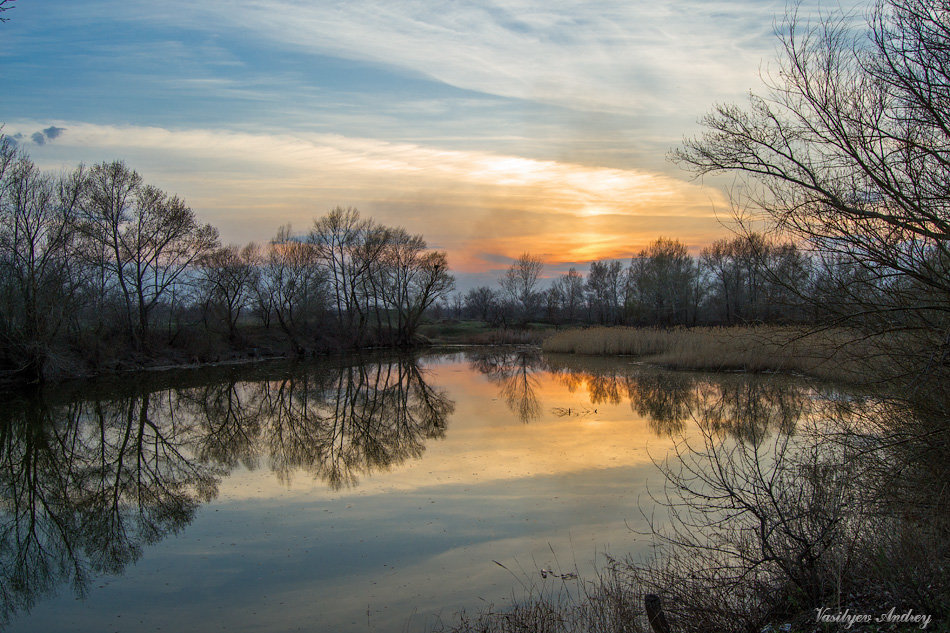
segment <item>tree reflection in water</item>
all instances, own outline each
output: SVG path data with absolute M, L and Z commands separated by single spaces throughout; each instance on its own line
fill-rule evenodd
M 701 421 L 711 429 L 747 441 L 759 441 L 772 432 L 792 433 L 803 416 L 817 413 L 814 389 L 806 382 L 784 377 L 747 375 L 705 374 L 663 371 L 617 360 L 561 355 L 542 355 L 531 350 L 511 349 L 469 353 L 468 360 L 471 366 L 498 385 L 500 394 L 510 409 L 523 422 L 535 421 L 541 417 L 543 406 L 537 395 L 540 374 L 547 371 L 572 394 L 585 389 L 591 405 L 619 405 L 626 399 L 634 412 L 645 418 L 658 435 L 680 435 L 691 421 Z
M 228 381 L 182 392 L 181 401 L 192 413 L 200 428 L 196 451 L 201 458 L 231 467 L 240 464 L 250 469 L 259 467 L 264 457 L 281 482 L 289 483 L 295 470 L 302 470 L 325 481 L 332 489 L 355 485 L 359 475 L 385 469 L 422 454 L 427 440 L 443 437 L 448 417 L 454 409 L 454 403 L 442 392 L 427 384 L 418 365 L 408 358 L 396 361 L 331 368 L 310 367 L 282 374 L 280 378 L 255 382 Z
M 490 381 L 499 386 L 500 394 L 508 407 L 525 424 L 541 418 L 542 406 L 535 392 L 540 385 L 536 374 L 546 368 L 540 350 L 534 349 L 508 349 L 502 348 L 497 350 L 481 351 L 468 354 L 468 360 L 472 368 L 486 376 Z
M 2 498 L 0 517 L 0 616 L 4 622 L 19 610 L 29 610 L 37 598 L 50 592 L 60 583 L 70 581 L 78 595 L 83 595 L 91 578 L 102 574 L 117 573 L 140 556 L 143 547 L 190 523 L 199 504 L 215 496 L 219 468 L 187 458 L 187 447 L 193 436 L 193 427 L 174 416 L 166 416 L 169 394 L 143 394 L 104 400 L 79 401 L 52 407 L 33 399 L 8 404 L 0 415 L 0 482 Z
M 189 525 L 201 504 L 215 497 L 220 479 L 236 468 L 269 469 L 285 483 L 299 471 L 323 481 L 332 489 L 356 485 L 359 477 L 421 456 L 428 440 L 443 437 L 455 404 L 441 391 L 430 386 L 414 358 L 398 357 L 368 362 L 208 370 L 160 377 L 110 390 L 94 384 L 82 386 L 83 394 L 72 398 L 61 392 L 6 402 L 0 409 L 0 623 L 32 607 L 36 600 L 69 583 L 80 597 L 97 575 L 117 574 L 140 557 L 145 547 Z M 534 350 L 511 350 L 467 355 L 468 362 L 497 386 L 501 397 L 522 423 L 542 419 L 541 385 L 553 378 L 573 392 L 585 391 L 592 405 L 628 403 L 659 434 L 679 434 L 694 418 L 744 441 L 756 441 L 774 431 L 791 432 L 815 401 L 805 383 L 744 376 L 715 376 L 655 371 L 609 359 L 544 358 Z
M 245 381 L 236 376 L 200 385 L 192 373 L 189 387 L 163 388 L 140 384 L 101 396 L 54 401 L 49 394 L 7 402 L 0 409 L 0 624 L 31 608 L 37 600 L 67 583 L 82 597 L 95 576 L 118 573 L 141 556 L 143 548 L 188 525 L 200 505 L 216 497 L 219 479 L 235 467 L 257 468 L 265 461 L 283 482 L 298 468 L 323 480 L 332 488 L 356 484 L 358 475 L 389 467 L 422 454 L 428 439 L 442 437 L 455 404 L 442 392 L 429 386 L 414 359 L 401 358 L 382 362 L 333 367 L 322 365 L 275 370 Z

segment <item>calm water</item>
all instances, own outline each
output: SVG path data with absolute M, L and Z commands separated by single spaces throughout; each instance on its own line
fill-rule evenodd
M 789 432 L 821 395 L 806 383 L 787 379 L 658 372 L 625 361 L 548 358 L 524 350 L 342 360 L 170 373 L 134 381 L 82 384 L 0 404 L 0 623 L 6 631 L 419 631 L 460 611 L 505 604 L 531 587 L 562 581 L 540 578 L 540 568 L 590 575 L 599 552 L 647 553 L 649 542 L 634 531 L 647 528 L 640 509 L 650 510 L 646 486 L 660 481 L 651 459 L 662 459 L 700 415 L 739 436 L 753 428 Z

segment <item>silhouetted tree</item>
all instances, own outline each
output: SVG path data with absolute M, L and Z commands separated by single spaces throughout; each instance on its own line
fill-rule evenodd
M 0 307 L 0 357 L 5 356 L 5 364 L 15 368 L 32 381 L 42 380 L 50 369 L 49 364 L 74 312 L 78 309 L 80 287 L 82 279 L 75 252 L 78 223 L 78 202 L 83 190 L 84 173 L 82 169 L 57 177 L 42 173 L 32 161 L 0 138 Z
M 633 258 L 628 271 L 627 310 L 636 323 L 659 325 L 689 324 L 693 321 L 698 303 L 699 286 L 696 265 L 683 244 L 674 240 L 659 238 Z
M 395 344 L 404 346 L 412 343 L 425 311 L 438 300 L 448 295 L 454 287 L 454 279 L 448 272 L 446 253 L 438 251 L 426 251 L 426 244 L 422 236 L 408 234 L 404 229 L 388 229 L 381 255 L 382 265 L 379 269 L 381 294 L 378 300 L 395 315 Z
M 626 291 L 626 280 L 620 261 L 608 262 L 595 261 L 591 263 L 585 286 L 593 318 L 604 324 L 616 324 L 621 320 Z
M 253 296 L 258 273 L 255 244 L 250 244 L 242 248 L 232 245 L 220 248 L 207 255 L 200 263 L 202 294 L 206 315 L 211 314 L 214 319 L 225 321 L 229 339 L 233 341 L 237 335 L 237 324 L 242 312 L 248 307 Z
M 317 249 L 310 243 L 293 238 L 290 225 L 281 228 L 268 246 L 258 273 L 256 296 L 269 297 L 267 306 L 290 343 L 295 353 L 300 355 L 306 352 L 308 345 L 305 338 L 320 321 L 327 302 L 327 286 L 326 271 L 318 265 Z
M 148 339 L 151 312 L 175 290 L 175 285 L 187 281 L 187 272 L 218 245 L 217 230 L 210 225 L 200 225 L 194 213 L 183 200 L 143 183 L 141 176 L 120 161 L 98 164 L 90 170 L 86 195 L 82 201 L 85 233 L 98 248 L 89 253 L 100 256 L 96 263 L 106 271 L 110 280 L 117 284 L 123 298 L 128 331 L 135 347 L 141 349 Z
M 565 318 L 568 322 L 572 322 L 581 317 L 584 300 L 584 277 L 572 266 L 567 273 L 556 279 L 554 283 L 558 289 Z
M 493 320 L 494 313 L 497 308 L 498 300 L 495 292 L 489 286 L 481 286 L 472 289 L 467 292 L 465 296 L 465 308 L 468 314 L 483 321 L 488 322 Z
M 706 320 L 728 324 L 743 322 L 787 321 L 802 318 L 801 307 L 810 291 L 811 263 L 793 243 L 778 243 L 754 232 L 727 240 L 719 240 L 701 251 L 700 262 L 708 285 Z
M 544 265 L 540 257 L 524 253 L 511 265 L 499 281 L 502 288 L 507 297 L 519 310 L 522 323 L 526 323 L 533 315 L 539 304 L 539 295 L 537 287 Z
M 846 17 L 828 17 L 803 28 L 793 14 L 783 27 L 784 54 L 764 96 L 752 95 L 748 106 L 721 105 L 703 119 L 708 132 L 674 152 L 674 158 L 699 174 L 728 173 L 739 178 L 742 191 L 774 229 L 794 236 L 815 251 L 865 269 L 866 276 L 853 278 L 852 284 L 863 283 L 867 292 L 853 285 L 850 301 L 838 303 L 838 318 L 869 332 L 914 331 L 927 368 L 946 368 L 950 354 L 950 118 L 950 56 L 947 0 L 881 0 L 871 17 L 868 31 L 854 30 Z M 905 342 L 894 358 L 911 352 Z

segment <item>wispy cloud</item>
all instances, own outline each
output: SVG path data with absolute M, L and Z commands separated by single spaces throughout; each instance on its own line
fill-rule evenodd
M 464 89 L 584 110 L 620 112 L 669 112 L 697 99 L 735 95 L 752 86 L 755 79 L 749 72 L 772 52 L 772 19 L 786 7 L 782 2 L 747 0 L 740 2 L 689 0 L 667 3 L 644 0 L 619 0 L 594 3 L 579 0 L 441 1 L 356 0 L 348 2 L 317 3 L 294 0 L 207 0 L 198 4 L 177 0 L 151 10 L 136 4 L 155 19 L 172 14 L 195 28 L 221 28 L 220 24 L 243 28 L 276 46 L 394 66 Z
M 774 21 L 786 11 L 787 2 L 776 0 L 679 0 L 670 3 L 651 0 L 605 0 L 594 3 L 584 0 L 352 0 L 345 2 L 311 2 L 307 0 L 208 0 L 198 3 L 175 0 L 160 9 L 165 16 L 172 6 L 175 20 L 184 20 L 194 28 L 225 25 L 241 28 L 280 47 L 395 66 L 464 89 L 584 110 L 630 113 L 679 111 L 684 105 L 694 109 L 696 101 L 735 97 L 756 84 L 755 70 L 774 53 Z M 799 9 L 805 17 L 817 11 L 818 2 L 806 0 Z
M 716 101 L 740 99 L 758 83 L 757 70 L 774 53 L 773 20 L 785 11 L 785 0 L 679 0 L 665 3 L 648 0 L 360 0 L 314 2 L 310 0 L 169 0 L 159 3 L 142 0 L 90 0 L 79 5 L 62 0 L 28 6 L 0 48 L 11 83 L 0 119 L 27 116 L 187 128 L 216 126 L 277 132 L 326 131 L 347 135 L 412 141 L 459 149 L 486 149 L 508 154 L 673 172 L 661 158 L 683 135 L 695 132 L 695 120 Z M 803 0 L 802 13 L 811 14 L 818 0 Z
M 335 204 L 356 205 L 369 215 L 425 234 L 430 243 L 449 250 L 457 269 L 489 269 L 527 249 L 556 262 L 576 262 L 602 257 L 625 257 L 661 234 L 698 246 L 723 233 L 714 210 L 728 207 L 721 194 L 692 183 L 663 157 L 714 102 L 739 100 L 759 83 L 758 69 L 774 56 L 774 19 L 786 12 L 785 0 L 601 0 L 204 0 L 200 1 L 90 0 L 81 6 L 62 0 L 26 5 L 8 43 L 0 43 L 11 88 L 0 110 L 6 132 L 50 168 L 122 157 L 158 185 L 181 194 L 230 240 L 266 239 L 279 224 L 290 221 L 300 229 Z M 802 0 L 801 15 L 813 15 L 819 0 Z

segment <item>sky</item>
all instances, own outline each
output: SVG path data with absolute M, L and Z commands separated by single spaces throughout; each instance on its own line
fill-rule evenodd
M 495 279 L 523 251 L 544 257 L 550 275 L 597 258 L 627 258 L 659 236 L 678 238 L 695 250 L 729 233 L 729 203 L 721 188 L 700 182 L 666 158 L 671 148 L 702 131 L 697 121 L 718 102 L 744 102 L 750 90 L 759 91 L 777 51 L 776 31 L 787 4 L 769 0 L 254 0 L 17 0 L 0 29 L 0 124 L 41 167 L 54 171 L 121 158 L 151 183 L 185 198 L 201 220 L 215 224 L 226 244 L 269 240 L 284 223 L 301 233 L 334 206 L 356 206 L 364 216 L 423 235 L 431 247 L 445 250 L 462 286 Z M 805 0 L 799 11 L 815 15 L 818 0 Z

